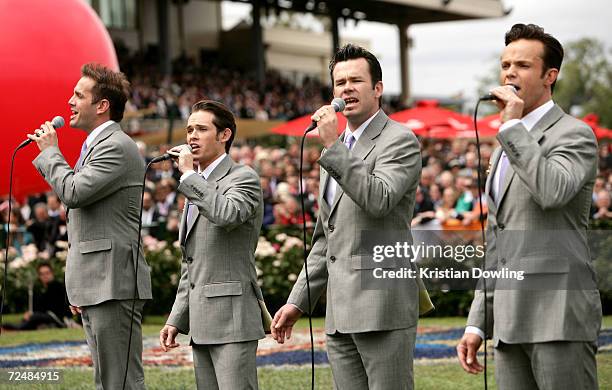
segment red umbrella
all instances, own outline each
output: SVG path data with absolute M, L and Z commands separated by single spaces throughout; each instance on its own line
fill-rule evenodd
M 289 121 L 282 124 L 270 130 L 273 133 L 291 136 L 302 136 L 304 132 L 312 122 L 310 114 Z M 336 113 L 338 120 L 338 135 L 346 128 L 346 118 L 341 113 Z M 306 136 L 311 137 L 318 136 L 318 130 L 315 130 L 311 132 Z
M 612 130 L 604 128 L 599 125 L 599 118 L 596 114 L 590 113 L 585 116 L 582 120 L 590 126 L 593 130 L 595 134 L 597 139 L 612 139 Z M 478 121 L 479 130 L 481 134 L 491 131 L 497 132 L 501 124 L 499 113 L 485 117 Z
M 598 115 L 593 113 L 588 113 L 582 120 L 590 126 L 593 130 L 595 134 L 597 139 L 612 139 L 612 130 L 604 128 L 599 125 L 599 119 Z
M 502 123 L 499 116 L 499 113 L 495 113 L 482 118 L 477 122 L 478 126 L 479 134 L 484 135 L 496 136 Z
M 471 119 L 467 116 L 447 109 L 440 108 L 437 100 L 423 100 L 417 102 L 416 107 L 390 114 L 390 118 L 405 125 L 413 130 L 415 134 L 425 137 L 432 138 L 454 138 L 466 131 L 473 133 L 471 130 L 473 128 Z

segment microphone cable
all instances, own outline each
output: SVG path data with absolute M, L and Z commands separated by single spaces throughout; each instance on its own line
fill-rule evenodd
M 306 226 L 306 215 L 304 197 L 305 195 L 303 185 L 303 159 L 304 147 L 306 135 L 316 127 L 310 126 L 304 133 L 301 139 L 300 154 L 299 181 L 299 190 L 301 202 L 302 221 L 303 241 L 304 268 L 307 286 L 308 308 L 308 315 L 309 329 L 311 348 L 311 389 L 314 390 L 315 386 L 315 374 L 314 351 L 314 342 L 312 322 L 312 307 L 310 286 L 307 261 L 308 256 Z
M 17 151 L 26 145 L 28 145 L 23 143 L 14 150 L 11 158 L 11 162 L 9 180 L 8 214 L 8 219 L 6 222 L 6 241 L 5 246 L 4 265 L 4 269 L 2 287 L 2 295 L 0 303 L 0 336 L 2 333 L 3 316 L 4 304 L 6 299 L 6 295 L 8 274 L 8 259 L 9 255 L 10 233 L 11 216 L 12 208 L 12 190 L 13 180 L 14 162 L 16 155 Z
M 476 138 L 477 160 L 478 158 L 477 167 L 477 177 L 480 227 L 482 241 L 485 248 L 485 256 L 483 260 L 483 271 L 486 270 L 486 246 L 484 221 L 483 204 L 482 181 L 482 174 L 481 151 L 480 141 L 477 122 L 477 115 L 479 106 L 481 101 L 490 100 L 489 98 L 484 97 L 479 99 L 474 109 L 473 120 Z M 483 341 L 484 349 L 484 390 L 488 390 L 487 367 L 487 341 L 488 337 L 487 332 L 487 301 L 486 278 L 482 277 L 483 286 L 484 304 L 484 321 L 485 325 L 483 331 L 485 337 Z
M 147 163 L 144 172 L 142 186 L 138 228 L 138 238 L 136 263 L 134 273 L 134 294 L 132 300 L 130 327 L 130 331 L 129 335 L 125 369 L 122 387 L 122 390 L 125 390 L 127 378 L 129 363 L 131 345 L 133 325 L 134 318 L 135 302 L 138 297 L 138 281 L 137 277 L 138 273 L 138 268 L 140 257 L 140 252 L 142 240 L 141 236 L 143 207 L 145 188 L 147 176 L 147 173 L 152 163 L 161 161 L 162 160 L 156 161 L 153 159 Z M 142 317 L 141 319 L 141 328 L 142 326 Z
M 17 152 L 21 149 L 30 144 L 33 141 L 29 138 L 24 141 L 15 148 L 12 155 L 11 160 L 9 179 L 8 215 L 8 219 L 6 222 L 6 240 L 5 244 L 4 267 L 2 286 L 2 294 L 0 302 L 0 336 L 2 333 L 3 316 L 4 304 L 6 299 L 6 295 L 8 274 L 8 262 L 10 238 L 10 226 L 12 207 L 12 192 L 13 180 L 14 162 Z M 55 130 L 64 126 L 64 120 L 62 116 L 57 116 L 52 119 L 52 124 Z

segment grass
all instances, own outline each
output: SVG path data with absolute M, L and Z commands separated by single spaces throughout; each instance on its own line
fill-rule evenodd
M 464 373 L 458 364 L 453 363 L 438 364 L 416 364 L 414 368 L 415 390 L 438 390 L 442 389 L 465 390 L 479 390 L 483 388 L 483 375 L 474 376 Z M 284 369 L 272 368 L 258 368 L 258 377 L 260 389 L 265 390 L 285 390 L 306 389 L 310 388 L 310 367 Z M 145 368 L 146 387 L 151 390 L 179 390 L 195 388 L 195 380 L 192 368 L 169 369 L 163 368 Z M 2 386 L 2 389 L 9 389 L 20 390 L 25 388 L 30 389 L 67 390 L 94 390 L 92 368 L 85 369 L 71 369 L 63 371 L 63 383 L 59 385 L 33 386 Z M 599 384 L 600 389 L 612 388 L 612 354 L 598 354 Z M 333 389 L 333 382 L 330 367 L 317 367 L 315 371 L 315 383 L 317 389 Z M 489 389 L 496 390 L 495 381 L 493 376 L 494 366 L 491 361 L 488 368 L 489 372 Z
M 483 375 L 474 376 L 466 374 L 454 360 L 430 363 L 418 361 L 414 365 L 415 388 L 419 390 L 437 390 L 442 389 L 465 390 L 479 390 L 483 388 Z M 262 367 L 257 370 L 261 390 L 310 389 L 310 366 L 303 366 L 295 368 Z M 146 367 L 145 372 L 147 388 L 151 390 L 170 390 L 195 389 L 195 382 L 193 368 L 182 368 Z M 84 340 L 84 332 L 80 329 L 49 329 L 33 332 L 17 332 L 3 333 L 0 339 L 0 346 L 15 345 L 55 341 Z M 94 389 L 93 380 L 93 372 L 91 368 L 77 368 L 67 369 L 63 368 L 63 383 L 50 385 L 8 386 L 5 382 L 0 385 L 1 389 L 12 389 L 87 390 Z M 600 388 L 612 388 L 612 352 L 597 355 L 599 384 Z M 419 321 L 419 326 L 463 327 L 466 319 L 458 317 L 449 318 L 424 318 Z M 316 373 L 316 389 L 333 389 L 332 371 L 328 366 L 317 366 Z M 147 336 L 156 336 L 166 320 L 163 316 L 150 316 L 145 319 L 142 332 Z M 493 377 L 494 367 L 493 361 L 489 359 L 489 389 L 496 389 L 495 382 Z M 18 322 L 21 315 L 5 315 L 2 322 Z M 308 329 L 308 318 L 302 318 L 295 326 L 299 329 Z M 324 318 L 313 318 L 313 327 L 321 329 L 324 325 Z M 605 328 L 612 328 L 612 316 L 605 316 L 603 322 Z

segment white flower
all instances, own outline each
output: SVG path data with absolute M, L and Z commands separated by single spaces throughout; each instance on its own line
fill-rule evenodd
M 261 236 L 258 241 L 258 243 L 257 247 L 255 251 L 255 256 L 258 257 L 265 257 L 272 256 L 276 254 L 276 250 L 274 248 L 271 243 Z
M 154 237 L 147 235 L 148 236 L 144 236 L 142 241 L 145 247 L 148 251 L 154 251 L 157 249 L 158 243 L 157 239 L 154 238 Z
M 290 273 L 288 276 L 288 280 L 292 282 L 296 281 L 297 279 L 297 275 L 293 274 L 295 273 Z
M 302 248 L 303 246 L 302 240 L 296 237 L 288 237 L 288 238 L 284 243 L 282 247 L 281 252 L 285 252 L 295 247 Z
M 68 242 L 66 241 L 59 240 L 55 242 L 55 246 L 61 249 L 68 249 Z
M 55 257 L 59 259 L 60 260 L 65 261 L 67 257 L 68 252 L 66 251 L 59 251 L 55 253 Z
M 160 251 L 168 247 L 167 242 L 168 241 L 162 240 L 160 241 L 158 241 L 156 247 L 157 250 Z
M 261 276 L 263 275 L 263 271 L 257 267 L 256 268 L 256 272 L 257 276 Z
M 173 247 L 177 249 L 181 248 L 180 247 L 180 243 L 178 240 L 173 242 Z
M 276 235 L 275 238 L 277 241 L 282 242 L 286 240 L 289 236 L 285 233 L 280 233 Z
M 9 263 L 9 269 L 18 269 L 23 267 L 28 264 L 20 257 L 17 257 Z
M 272 263 L 273 266 L 276 267 L 280 267 L 282 263 L 281 260 L 274 260 Z
M 31 262 L 37 259 L 38 255 L 38 250 L 35 244 L 31 244 L 26 246 L 22 248 L 23 260 L 24 260 L 26 264 Z

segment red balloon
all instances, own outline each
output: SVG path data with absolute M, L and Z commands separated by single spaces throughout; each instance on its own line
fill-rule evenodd
M 58 130 L 59 146 L 68 163 L 73 165 L 77 160 L 82 143 L 87 135 L 84 131 L 68 127 L 70 111 L 67 103 L 80 76 L 80 67 L 87 62 L 97 62 L 118 70 L 118 62 L 111 39 L 105 27 L 93 9 L 82 0 L 2 0 L 0 4 L 0 100 L 3 139 L 0 145 L 0 195 L 8 194 L 11 156 L 15 148 L 45 121 L 59 115 L 65 118 L 66 126 Z M 49 187 L 31 162 L 40 152 L 34 143 L 17 152 L 13 177 L 13 196 L 19 200 L 29 194 L 47 191 Z

